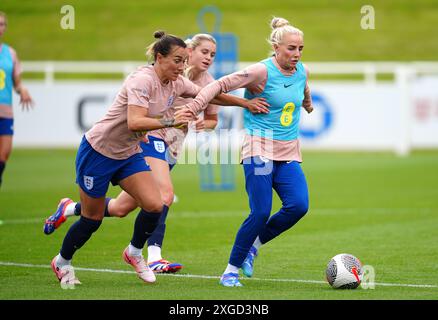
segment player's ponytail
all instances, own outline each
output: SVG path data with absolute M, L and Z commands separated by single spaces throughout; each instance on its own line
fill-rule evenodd
M 159 53 L 165 57 L 169 54 L 174 46 L 186 48 L 186 43 L 180 38 L 173 35 L 167 34 L 165 31 L 159 30 L 154 32 L 153 36 L 157 40 L 147 47 L 146 56 L 153 60 L 155 63 L 158 53 Z
M 279 17 L 274 17 L 271 21 L 271 28 L 272 30 L 288 25 L 290 25 L 289 21 L 283 18 Z
M 285 34 L 290 33 L 299 35 L 302 37 L 304 36 L 303 32 L 299 29 L 291 25 L 288 20 L 285 19 L 280 17 L 273 17 L 270 24 L 272 31 L 270 37 L 267 41 L 273 46 L 275 43 L 276 45 L 280 44 Z

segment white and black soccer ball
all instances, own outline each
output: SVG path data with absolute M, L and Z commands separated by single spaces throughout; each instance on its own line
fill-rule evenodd
M 352 255 L 343 253 L 345 254 L 339 254 L 333 257 L 328 264 L 326 270 L 326 278 L 328 282 L 333 288 L 340 289 L 353 289 L 357 288 L 360 284 L 362 279 L 363 274 L 363 270 L 362 265 L 359 259 Z

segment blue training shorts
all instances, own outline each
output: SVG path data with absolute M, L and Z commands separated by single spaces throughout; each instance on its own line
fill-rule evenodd
M 13 126 L 14 120 L 11 118 L 0 118 L 0 135 L 13 135 L 14 131 L 13 130 Z
M 159 138 L 152 136 L 148 136 L 149 141 L 148 143 L 141 141 L 140 146 L 143 151 L 143 157 L 150 157 L 160 159 L 167 162 L 169 165 L 169 170 L 172 170 L 176 163 L 176 159 L 171 155 L 167 145 L 165 141 Z
M 145 161 L 141 153 L 137 153 L 126 159 L 122 160 L 116 160 L 107 157 L 94 150 L 84 136 L 78 150 L 76 160 L 76 182 L 81 188 L 85 192 L 91 197 L 96 198 L 103 197 L 107 192 L 110 181 L 113 185 L 117 185 L 119 181 L 136 173 L 144 171 L 150 171 L 150 168 Z

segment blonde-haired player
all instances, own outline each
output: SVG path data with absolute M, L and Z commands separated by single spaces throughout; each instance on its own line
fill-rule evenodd
M 302 161 L 298 136 L 298 128 L 301 107 L 305 108 L 308 112 L 312 111 L 310 92 L 307 84 L 308 74 L 307 69 L 300 61 L 304 45 L 302 31 L 290 25 L 288 21 L 282 18 L 274 18 L 271 22 L 272 30 L 269 41 L 274 52 L 272 56 L 239 72 L 224 77 L 206 86 L 193 101 L 180 110 L 184 114 L 189 108 L 196 116 L 218 93 L 231 91 L 240 88 L 245 88 L 245 98 L 263 97 L 270 105 L 270 112 L 266 114 L 252 114 L 245 111 L 244 122 L 246 134 L 241 153 L 251 212 L 238 231 L 228 264 L 220 280 L 220 284 L 232 287 L 241 285 L 239 278 L 239 268 L 243 269 L 244 276 L 252 277 L 254 259 L 261 245 L 273 239 L 296 224 L 308 212 L 308 192 L 306 180 L 300 165 Z M 273 188 L 282 200 L 282 206 L 279 211 L 271 216 Z

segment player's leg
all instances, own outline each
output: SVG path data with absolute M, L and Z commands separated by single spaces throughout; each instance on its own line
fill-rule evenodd
M 173 202 L 174 197 L 173 186 L 170 174 L 170 167 L 167 161 L 153 157 L 146 157 L 147 162 L 150 166 L 152 170 L 152 174 L 158 186 L 165 206 L 160 218 L 159 223 L 152 235 L 148 240 L 148 263 L 150 268 L 155 272 L 173 273 L 179 271 L 183 266 L 178 263 L 172 263 L 162 258 L 162 248 L 166 227 L 166 220 L 169 208 Z
M 258 253 L 259 248 L 265 243 L 271 240 L 297 223 L 306 213 L 308 209 L 308 193 L 306 179 L 299 163 L 294 161 L 292 162 L 277 162 L 275 173 L 273 179 L 273 187 L 282 201 L 282 207 L 278 212 L 271 216 L 266 225 L 257 237 L 246 258 L 242 267 L 243 271 L 246 276 L 252 276 L 254 260 Z
M 244 168 L 246 185 L 246 189 L 249 199 L 250 208 L 251 212 L 241 226 L 237 234 L 232 251 L 230 256 L 229 263 L 221 279 L 220 283 L 225 286 L 240 286 L 238 279 L 238 271 L 242 266 L 245 259 L 250 249 L 256 238 L 264 227 L 269 217 L 272 205 L 272 180 L 274 165 L 274 161 L 263 160 L 259 157 L 255 157 L 248 161 L 244 160 Z
M 61 199 L 55 212 L 45 220 L 44 229 L 44 233 L 48 235 L 52 233 L 57 229 L 71 216 L 80 216 L 82 211 L 82 202 L 74 202 L 69 198 Z M 104 217 L 118 217 L 122 218 L 138 207 L 138 205 L 133 197 L 132 198 L 129 194 L 122 190 L 116 198 L 105 198 Z
M 85 244 L 95 231 L 100 227 L 103 217 L 105 202 L 105 196 L 112 176 L 117 169 L 118 161 L 107 158 L 95 151 L 84 137 L 78 149 L 76 160 L 76 182 L 79 186 L 80 198 L 83 205 L 82 212 L 82 217 L 72 225 L 64 238 L 60 252 L 52 261 L 52 267 L 58 279 L 62 282 L 65 277 L 69 278 L 69 272 L 73 272 L 71 265 L 71 261 L 75 252 Z M 68 266 L 68 270 L 63 269 Z
M 97 198 L 93 198 L 89 196 L 79 187 L 81 201 L 83 204 L 83 212 L 79 220 L 72 225 L 64 238 L 60 252 L 52 261 L 52 267 L 59 281 L 63 281 L 62 278 L 69 275 L 63 274 L 64 267 L 67 266 L 71 267 L 71 262 L 74 254 L 79 249 L 87 242 L 95 231 L 100 227 L 103 217 L 103 213 L 105 202 L 103 197 Z
M 129 194 L 134 198 L 141 208 L 137 216 L 134 226 L 133 236 L 128 246 L 123 253 L 123 257 L 125 261 L 133 266 L 141 279 L 146 282 L 154 282 L 156 279 L 154 274 L 147 265 L 143 257 L 142 250 L 147 240 L 154 231 L 158 223 L 160 216 L 163 211 L 163 204 L 159 190 L 150 171 L 145 172 L 138 172 L 119 181 L 120 186 Z
M 6 163 L 11 153 L 12 149 L 12 130 L 10 127 L 10 123 L 13 119 L 1 119 L 0 117 L 0 186 L 1 188 L 3 173 L 6 167 Z
M 275 214 L 271 216 L 264 229 L 259 235 L 260 242 L 263 244 L 273 239 L 283 232 L 291 228 L 307 213 L 309 206 L 309 200 L 308 189 L 306 179 L 299 162 L 293 161 L 289 163 L 285 162 L 281 162 L 278 166 L 274 176 L 274 188 L 282 202 L 282 208 Z

